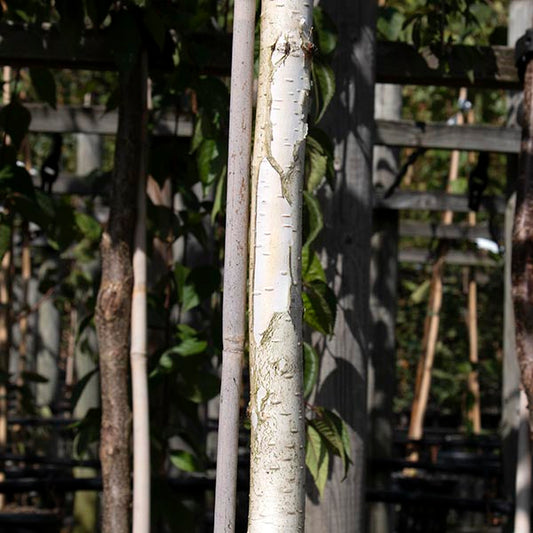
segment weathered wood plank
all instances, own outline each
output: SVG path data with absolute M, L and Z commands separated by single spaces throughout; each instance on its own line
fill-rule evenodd
M 66 133 L 86 133 L 102 135 L 116 135 L 119 114 L 115 111 L 106 112 L 104 107 L 60 106 L 55 110 L 46 105 L 38 104 L 26 104 L 32 114 L 32 120 L 29 128 L 31 132 Z M 156 118 L 152 134 L 157 135 L 167 135 L 192 136 L 193 130 L 192 118 L 187 115 L 171 115 L 170 113 Z
M 446 225 L 440 224 L 433 224 L 425 222 L 409 220 L 400 220 L 399 232 L 401 237 L 420 237 L 441 239 L 464 240 L 473 241 L 479 238 L 493 239 L 487 223 L 481 223 L 475 226 L 455 224 Z
M 470 151 L 482 151 L 500 153 L 518 153 L 520 146 L 520 130 L 516 128 L 499 127 L 495 126 L 469 125 L 459 126 L 435 123 L 427 123 L 411 121 L 394 121 L 381 119 L 376 121 L 376 134 L 375 143 L 379 145 L 432 148 L 449 150 L 458 149 Z
M 490 257 L 487 253 L 471 251 L 463 251 L 449 250 L 445 258 L 445 263 L 448 264 L 463 266 L 494 267 L 503 267 L 503 262 Z M 425 264 L 431 262 L 431 255 L 427 249 L 406 248 L 399 250 L 398 259 L 401 262 Z
M 519 89 L 520 85 L 514 65 L 514 52 L 512 48 L 496 46 L 492 47 L 452 46 L 449 50 L 449 69 L 445 69 L 438 59 L 427 50 L 419 52 L 412 46 L 405 43 L 381 41 L 377 45 L 376 81 L 386 83 L 425 85 L 444 85 L 512 89 Z M 116 70 L 116 66 L 104 32 L 86 32 L 77 47 L 65 40 L 55 28 L 27 27 L 2 23 L 0 27 L 0 64 L 15 66 L 45 66 L 51 68 L 72 68 L 94 70 Z M 226 35 L 200 35 L 196 38 L 205 45 L 206 40 L 215 41 L 218 52 L 210 58 L 211 64 L 205 67 L 212 71 L 228 74 L 231 54 L 231 37 Z M 172 69 L 172 62 L 159 53 L 151 57 L 151 66 L 157 68 Z
M 375 194 L 374 203 L 374 208 L 394 209 L 438 211 L 443 211 L 447 210 L 465 213 L 469 211 L 468 204 L 468 199 L 465 195 L 449 194 L 442 192 L 397 191 L 390 197 L 385 199 Z M 505 199 L 502 197 L 485 196 L 482 199 L 480 208 L 486 211 L 497 213 L 504 213 L 505 209 Z
M 412 46 L 405 43 L 383 41 L 378 44 L 377 51 L 377 70 L 376 74 L 378 82 L 417 85 L 434 85 L 461 86 L 487 88 L 520 89 L 520 84 L 514 64 L 514 52 L 513 48 L 499 46 L 487 47 L 479 47 L 456 45 L 449 48 L 448 61 L 449 68 L 445 69 L 445 63 L 441 61 L 427 49 L 419 52 Z

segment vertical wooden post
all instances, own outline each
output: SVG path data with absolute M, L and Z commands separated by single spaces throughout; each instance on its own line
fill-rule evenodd
M 319 501 L 317 495 L 309 494 L 306 511 L 306 533 L 330 531 L 340 533 L 364 531 L 365 513 L 365 473 L 367 401 L 367 360 L 371 329 L 369 307 L 369 275 L 372 210 L 372 160 L 374 117 L 375 42 L 375 26 L 377 3 L 365 0 L 327 0 L 322 3 L 324 8 L 333 19 L 339 31 L 337 51 L 334 63 L 337 91 L 325 116 L 323 126 L 334 141 L 336 179 L 334 192 L 324 192 L 323 259 L 328 277 L 338 298 L 336 323 L 333 336 L 322 340 L 322 358 L 315 402 L 338 412 L 348 426 L 353 463 L 345 480 L 341 461 L 335 458 L 329 480 Z
M 398 212 L 391 210 L 374 210 L 371 243 L 370 286 L 370 308 L 372 319 L 372 336 L 368 368 L 369 456 L 379 458 L 390 457 L 392 452 L 393 424 L 392 417 L 396 359 L 395 352 L 396 301 L 397 297 Z M 381 146 L 376 146 L 374 150 L 373 183 L 375 188 L 387 190 L 394 182 L 398 168 L 399 149 Z M 396 119 L 401 118 L 402 91 L 400 86 L 376 84 L 375 91 L 375 118 Z M 373 533 L 386 533 L 392 530 L 392 506 L 384 503 L 374 503 L 369 505 L 369 531 Z M 388 474 L 369 471 L 369 482 L 374 488 L 387 489 L 390 478 Z

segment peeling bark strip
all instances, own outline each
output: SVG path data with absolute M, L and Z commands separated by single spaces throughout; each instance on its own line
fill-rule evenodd
M 143 99 L 141 70 L 138 64 L 130 73 L 120 73 L 120 92 L 119 119 L 111 193 L 109 222 L 101 240 L 102 277 L 96 308 L 96 321 L 100 355 L 100 367 L 102 402 L 102 418 L 100 453 L 104 489 L 102 533 L 130 533 L 129 519 L 131 502 L 129 440 L 130 442 L 130 412 L 128 396 L 128 372 L 132 283 L 132 242 L 135 225 L 136 193 L 142 143 L 142 121 Z
M 522 383 L 528 399 L 530 424 L 530 433 L 533 426 L 533 61 L 529 61 L 524 78 L 524 110 L 520 162 L 520 171 L 516 187 L 517 196 L 512 241 L 512 293 L 515 316 L 516 334 L 516 348 L 521 374 Z
M 303 532 L 304 521 L 305 441 L 302 390 L 302 315 L 300 258 L 301 240 L 301 203 L 308 95 L 310 88 L 308 51 L 310 47 L 312 16 L 312 1 L 292 0 L 265 0 L 262 7 L 259 83 L 254 153 L 252 167 L 251 261 L 250 364 L 251 394 L 250 408 L 251 426 L 251 471 L 249 532 Z

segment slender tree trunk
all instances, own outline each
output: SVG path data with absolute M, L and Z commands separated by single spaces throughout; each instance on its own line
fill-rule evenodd
M 523 387 L 528 399 L 530 414 L 530 431 L 533 425 L 533 277 L 531 273 L 533 266 L 533 61 L 529 61 L 526 69 L 524 84 L 524 124 L 523 124 L 519 175 L 516 188 L 517 194 L 512 243 L 512 292 L 515 316 L 516 334 L 516 346 Z
M 223 350 L 217 455 L 217 467 L 214 533 L 231 532 L 235 529 L 237 465 L 238 455 L 239 416 L 246 323 L 246 303 L 248 244 L 249 175 L 251 151 L 253 62 L 255 13 L 255 0 L 236 0 L 234 6 L 234 21 L 230 111 L 228 173 L 226 213 L 223 318 Z
M 505 214 L 505 252 L 504 275 L 504 338 L 502 372 L 502 412 L 500 426 L 502 438 L 503 494 L 506 499 L 513 500 L 516 496 L 516 475 L 519 421 L 520 375 L 516 349 L 516 341 L 515 324 L 512 297 L 511 265 L 512 247 L 512 230 L 516 200 L 516 185 L 515 181 L 518 175 L 518 157 L 510 154 L 507 158 L 507 204 Z M 518 39 L 529 28 L 533 25 L 533 2 L 529 0 L 513 0 L 509 3 L 508 46 L 513 47 Z M 509 94 L 508 105 L 512 122 L 507 125 L 515 128 L 521 93 Z M 508 520 L 504 528 L 504 533 L 514 533 L 513 520 Z
M 140 157 L 138 170 L 137 201 L 137 220 L 136 224 L 133 260 L 133 273 L 134 279 L 132 301 L 131 354 L 130 352 L 132 383 L 133 435 L 133 533 L 150 533 L 150 437 L 149 406 L 147 368 L 147 269 L 146 246 L 146 186 L 147 130 L 147 55 L 142 53 L 140 80 L 142 88 L 142 113 Z
M 132 245 L 135 216 L 136 195 L 142 147 L 143 103 L 143 87 L 141 67 L 138 63 L 129 73 L 119 73 L 120 93 L 119 119 L 110 202 L 110 214 L 108 224 L 101 241 L 102 277 L 96 308 L 96 321 L 99 344 L 102 400 L 102 416 L 100 454 L 103 480 L 104 502 L 102 532 L 107 533 L 129 533 L 130 527 L 129 515 L 131 503 L 129 442 L 130 438 L 130 412 L 128 396 L 128 373 L 131 300 L 133 280 L 132 267 Z
M 305 436 L 303 403 L 302 348 L 301 253 L 301 211 L 308 94 L 310 89 L 309 56 L 312 20 L 312 3 L 304 0 L 281 0 L 277 2 L 264 2 L 262 6 L 259 81 L 254 152 L 252 169 L 251 254 L 250 274 L 251 296 L 250 318 L 251 456 L 249 533 L 304 531 Z

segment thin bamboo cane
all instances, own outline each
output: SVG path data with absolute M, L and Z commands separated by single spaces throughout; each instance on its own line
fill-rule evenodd
M 12 241 L 2 260 L 0 267 L 0 368 L 6 377 L 9 369 L 9 358 L 11 343 L 11 319 L 10 315 L 11 301 L 11 280 L 12 258 Z M 7 385 L 6 381 L 0 384 L 0 453 L 5 453 L 7 449 L 8 426 L 7 423 L 8 410 Z M 11 96 L 9 83 L 11 79 L 11 67 L 3 67 L 3 78 L 2 99 L 4 106 L 10 102 Z M 5 494 L 0 494 L 0 509 L 3 509 L 5 505 Z M 0 481 L 5 480 L 5 473 L 2 468 L 0 471 Z M 4 142 L 8 142 L 7 136 L 4 136 Z
M 252 120 L 253 54 L 256 0 L 235 0 L 234 13 L 229 139 L 224 278 L 223 319 L 223 354 L 220 401 L 215 502 L 214 533 L 233 532 L 235 528 L 237 464 L 238 454 L 239 416 L 246 324 L 246 303 L 247 277 L 249 185 L 251 150 Z
M 130 356 L 132 381 L 133 429 L 133 512 L 132 529 L 133 533 L 150 533 L 150 441 L 149 404 L 147 370 L 147 295 L 146 224 L 146 171 L 147 149 L 147 88 L 148 84 L 147 69 L 147 55 L 143 52 L 141 82 L 143 86 L 143 106 L 142 141 L 137 194 L 137 219 L 134 238 L 133 271 L 134 278 L 131 317 L 131 352 Z
M 23 220 L 21 227 L 22 240 L 21 263 L 22 297 L 22 308 L 24 312 L 20 314 L 19 321 L 20 343 L 19 342 L 17 373 L 17 385 L 22 386 L 24 382 L 23 375 L 27 367 L 27 354 L 28 314 L 25 312 L 28 305 L 28 297 L 29 287 L 32 271 L 29 226 L 27 221 Z M 26 170 L 30 171 L 32 167 L 30 145 L 27 137 L 23 141 L 22 148 L 24 158 L 24 162 Z
M 424 327 L 423 353 L 418 363 L 414 394 L 408 435 L 410 439 L 420 439 L 423 434 L 423 423 L 428 401 L 437 340 L 440 322 L 440 313 L 442 302 L 443 285 L 442 280 L 443 276 L 444 258 L 449 247 L 442 242 L 438 246 L 437 257 L 432 272 L 428 310 Z M 460 151 L 454 150 L 451 155 L 450 165 L 446 190 L 451 193 L 453 184 L 457 179 L 458 175 Z M 448 210 L 444 212 L 442 220 L 444 225 L 450 225 L 453 221 L 453 212 Z M 467 95 L 466 88 L 461 88 L 459 95 L 459 100 L 465 100 Z M 418 461 L 418 453 L 415 449 L 409 455 L 409 460 Z M 457 124 L 463 124 L 465 120 L 461 112 L 457 116 Z
M 469 360 L 472 368 L 469 373 L 467 383 L 468 391 L 472 399 L 472 403 L 467 405 L 467 418 L 471 424 L 473 433 L 478 434 L 481 432 L 481 413 L 480 398 L 479 375 L 477 367 L 479 361 L 478 334 L 477 299 L 477 284 L 475 278 L 475 270 L 469 267 L 468 269 L 468 302 L 467 321 L 469 340 Z M 476 225 L 476 212 L 469 212 L 468 217 L 468 224 L 472 227 Z M 471 108 L 467 114 L 467 124 L 474 124 L 474 114 Z M 473 153 L 468 155 L 472 163 L 474 159 Z

